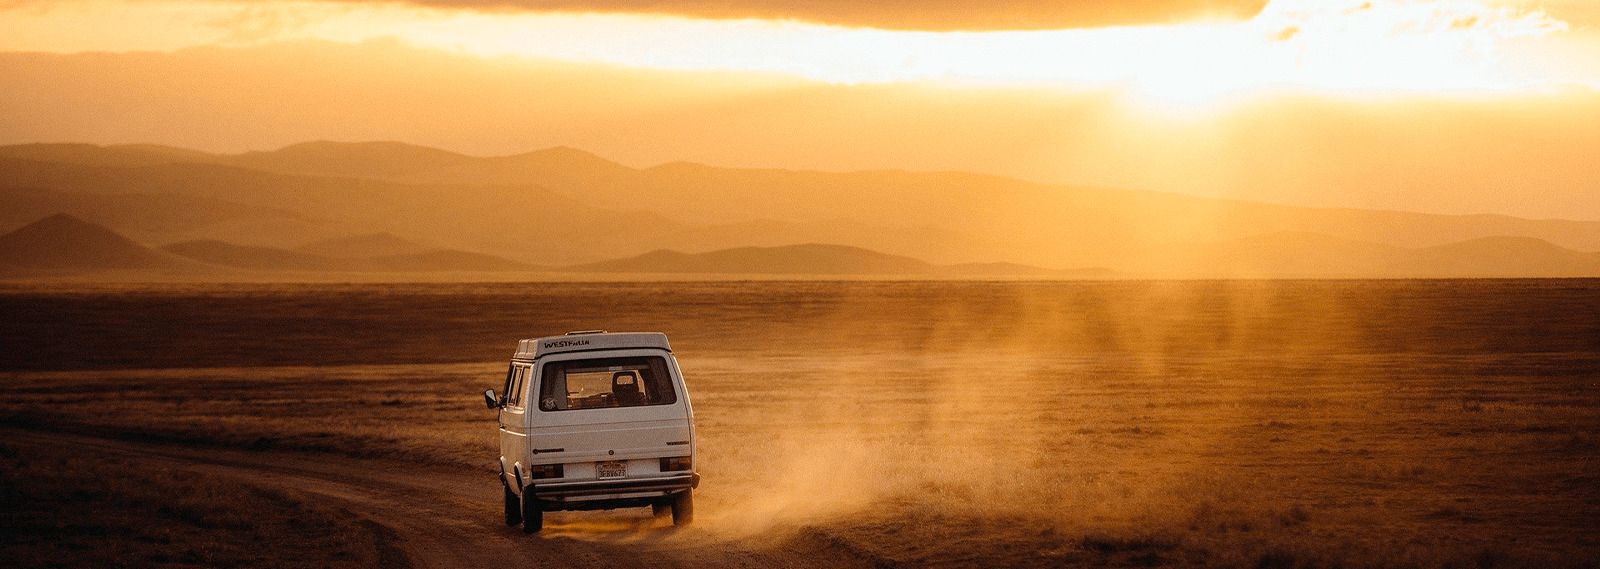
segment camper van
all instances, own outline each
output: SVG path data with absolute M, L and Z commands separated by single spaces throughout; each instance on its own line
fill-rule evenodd
M 539 532 L 545 511 L 612 509 L 650 506 L 657 517 L 671 516 L 674 525 L 687 525 L 693 517 L 693 491 L 700 481 L 695 469 L 695 442 L 692 411 L 685 383 L 664 333 L 613 333 L 585 331 L 558 336 L 521 340 L 513 355 L 499 396 L 492 388 L 484 392 L 485 404 L 498 412 L 499 442 L 499 477 L 504 488 L 505 522 L 512 527 L 520 523 L 526 533 Z

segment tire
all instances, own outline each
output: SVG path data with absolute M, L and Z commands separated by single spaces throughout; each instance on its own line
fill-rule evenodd
M 537 500 L 528 495 L 528 491 L 524 491 L 521 503 L 521 512 L 523 532 L 529 534 L 538 533 L 543 528 L 543 512 L 542 507 Z
M 670 507 L 673 520 L 673 525 L 681 527 L 689 525 L 693 519 L 693 499 L 692 490 L 686 490 L 675 497 Z
M 652 513 L 654 518 L 659 519 L 665 518 L 672 514 L 672 504 L 668 501 L 661 501 L 652 504 Z
M 507 487 L 503 486 L 504 496 L 504 506 L 505 524 L 508 526 L 516 526 L 522 522 L 522 507 L 520 498 Z

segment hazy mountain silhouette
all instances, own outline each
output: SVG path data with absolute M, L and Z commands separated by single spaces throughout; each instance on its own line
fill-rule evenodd
M 494 256 L 455 250 L 434 250 L 403 254 L 381 255 L 359 258 L 336 258 L 298 251 L 266 247 L 240 245 L 218 241 L 190 241 L 165 246 L 162 250 L 207 264 L 233 268 L 266 271 L 363 272 L 370 271 L 411 272 L 528 271 L 537 267 Z
M 1600 250 L 1600 222 L 1524 219 L 1498 215 L 1442 215 L 1355 209 L 1292 207 L 1152 192 L 1045 185 L 997 176 L 949 172 L 864 171 L 847 173 L 715 167 L 681 161 L 643 169 L 630 168 L 580 150 L 558 147 L 510 156 L 474 157 L 420 146 L 389 142 L 359 143 L 318 142 L 290 146 L 277 151 L 230 156 L 211 154 L 210 163 L 242 165 L 280 173 L 327 174 L 412 183 L 482 185 L 535 185 L 560 192 L 590 207 L 649 211 L 692 224 L 735 224 L 765 220 L 795 223 L 835 220 L 846 210 L 879 226 L 934 228 L 1048 253 L 1030 262 L 1058 260 L 1071 265 L 1080 239 L 1098 239 L 1105 246 L 1136 252 L 1174 242 L 1201 242 L 1285 231 L 1303 231 L 1406 247 L 1422 247 L 1497 235 L 1530 236 L 1580 250 Z M 850 243 L 876 249 L 873 243 Z
M 1600 276 L 1600 253 L 1585 253 L 1564 248 L 1542 240 L 1524 237 L 1497 236 L 1426 248 L 1413 252 L 1402 266 L 1408 274 L 1430 276 L 1506 277 L 1529 276 L 1552 277 Z
M 471 162 L 439 165 L 427 171 L 405 176 L 384 176 L 391 180 L 419 183 L 497 184 L 512 185 L 534 183 L 554 188 L 614 183 L 626 181 L 635 176 L 637 171 L 588 152 L 568 147 L 554 147 L 515 155 L 475 159 Z
M 205 163 L 219 160 L 219 156 L 201 151 L 167 146 L 143 144 L 101 146 L 79 143 L 40 143 L 0 147 L 0 156 L 37 161 L 96 166 L 128 167 L 187 162 L 194 163 Z
M 0 267 L 7 267 L 13 271 L 42 270 L 64 270 L 69 271 L 127 269 L 179 269 L 198 268 L 191 264 L 147 248 L 105 227 L 87 222 L 65 214 L 55 214 L 0 236 Z
M 542 267 L 514 261 L 491 255 L 455 250 L 434 250 L 420 253 L 382 256 L 361 260 L 370 270 L 410 272 L 455 271 L 529 271 L 542 269 Z
M 660 273 L 863 275 L 1048 277 L 1077 276 L 1081 277 L 1110 276 L 1109 271 L 1094 269 L 1074 271 L 1059 271 L 1011 263 L 992 263 L 939 266 L 914 258 L 888 254 L 856 247 L 816 243 L 810 244 L 770 247 L 743 247 L 692 254 L 668 250 L 658 250 L 634 257 L 567 267 L 569 271 L 588 272 Z
M 0 196 L 26 196 L 28 211 L 95 211 L 97 220 L 116 203 L 128 205 L 118 223 L 148 241 L 214 240 L 287 249 L 339 236 L 391 233 L 400 239 L 487 253 L 536 265 L 567 265 L 677 250 L 680 254 L 829 243 L 944 265 L 967 264 L 980 275 L 993 263 L 1056 267 L 1103 267 L 1124 273 L 1172 276 L 1376 276 L 1420 274 L 1501 275 L 1563 275 L 1587 272 L 1582 251 L 1600 250 L 1600 222 L 1522 219 L 1503 215 L 1451 215 L 1286 206 L 1140 191 L 1053 186 L 994 176 L 949 172 L 830 172 L 721 168 L 685 162 L 635 169 L 571 148 L 556 148 L 509 156 L 481 158 L 408 144 L 315 142 L 268 152 L 224 155 L 149 146 L 31 145 L 0 147 Z M 1423 253 L 1426 249 L 1500 237 L 1535 239 L 1566 251 L 1544 254 L 1532 240 Z M 169 231 L 153 221 L 174 211 L 190 212 Z M 98 210 L 79 209 L 86 195 L 103 201 Z M 1516 256 L 1517 242 L 1533 247 L 1528 255 Z M 328 256 L 365 256 L 305 249 Z
M 1148 272 L 1158 274 L 1241 277 L 1363 277 L 1410 278 L 1535 276 L 1547 277 L 1600 276 L 1600 253 L 1587 253 L 1564 248 L 1539 239 L 1523 237 L 1489 237 L 1423 248 L 1405 248 L 1302 232 L 1285 232 L 1205 245 L 1167 258 L 1164 268 L 1149 268 Z
M 474 157 L 434 148 L 392 141 L 354 142 L 317 141 L 294 144 L 277 150 L 230 155 L 154 145 L 29 144 L 0 147 L 0 156 L 29 160 L 93 166 L 149 166 L 180 163 L 228 165 L 287 174 L 357 178 L 418 183 L 520 185 L 535 183 L 594 183 L 636 173 L 637 171 L 591 153 L 568 147 L 557 147 L 498 157 Z
M 311 254 L 267 247 L 239 245 L 215 240 L 197 240 L 165 245 L 162 250 L 182 257 L 209 264 L 234 268 L 256 270 L 334 271 L 342 268 L 338 260 Z
M 568 269 L 584 272 L 681 273 L 724 274 L 814 274 L 839 275 L 894 274 L 924 274 L 933 272 L 935 267 L 927 262 L 912 258 L 885 254 L 855 247 L 819 244 L 805 244 L 777 247 L 743 247 L 693 254 L 667 250 L 659 250 L 628 258 L 573 266 Z
M 278 150 L 231 155 L 209 155 L 203 159 L 190 161 L 232 165 L 280 173 L 363 178 L 414 183 L 514 185 L 536 184 L 549 186 L 577 183 L 601 183 L 632 174 L 637 171 L 587 152 L 569 147 L 555 147 L 506 156 L 474 157 L 433 148 L 397 142 L 349 142 L 317 141 L 292 145 Z
M 1056 266 L 1101 265 L 1188 243 L 1201 243 L 1285 231 L 1303 231 L 1405 247 L 1423 247 L 1497 235 L 1530 236 L 1579 250 L 1600 250 L 1600 222 L 1522 219 L 1497 215 L 1445 215 L 1367 210 L 1298 207 L 1139 191 L 1042 185 L 994 176 L 946 172 L 859 172 L 841 173 L 719 168 L 678 162 L 644 170 L 638 186 L 616 184 L 586 188 L 592 202 L 603 208 L 625 203 L 691 222 L 732 222 L 744 219 L 812 220 L 838 217 L 842 212 L 889 227 L 932 227 L 969 234 L 992 244 L 989 260 L 995 260 L 995 251 L 1011 251 L 1011 261 Z M 848 243 L 872 248 L 871 243 Z
M 1059 270 L 1012 263 L 998 262 L 994 263 L 964 263 L 939 267 L 938 271 L 941 275 L 954 276 L 987 277 L 1026 277 L 1046 279 L 1054 278 L 1091 279 L 1101 279 L 1118 277 L 1121 273 L 1104 268 L 1084 268 Z
M 386 179 L 409 179 L 435 170 L 472 163 L 477 159 L 464 155 L 437 149 L 396 142 L 373 142 L 345 143 L 325 141 L 316 141 L 297 144 L 273 151 L 247 153 L 234 156 L 212 156 L 207 162 L 233 165 L 275 172 L 326 176 Z
M 345 258 L 366 258 L 382 256 L 409 255 L 419 254 L 429 252 L 430 248 L 385 232 L 341 237 L 318 241 L 294 248 L 298 251 L 326 257 Z
M 282 235 L 299 235 L 314 238 L 337 228 L 324 226 L 313 217 L 278 208 L 256 206 L 218 199 L 169 193 L 128 193 L 66 192 L 35 188 L 0 188 L 0 231 L 13 229 L 55 213 L 65 213 L 85 220 L 115 228 L 120 233 L 141 242 L 160 242 L 221 237 L 250 242 L 273 242 Z
M 829 243 L 853 245 L 885 253 L 919 258 L 925 255 L 940 262 L 956 262 L 967 259 L 995 259 L 1000 247 L 992 241 L 969 233 L 935 227 L 893 227 L 845 218 L 836 218 L 812 221 L 785 221 L 765 219 L 736 223 L 705 225 L 686 225 L 675 231 L 661 236 L 657 244 L 670 249 L 688 252 L 703 252 L 738 246 L 770 247 L 806 243 Z
M 178 163 L 126 168 L 103 167 L 0 158 L 0 185 L 110 194 L 163 193 L 231 202 L 293 212 L 318 222 L 312 235 L 290 231 L 271 238 L 251 239 L 256 243 L 288 248 L 314 240 L 349 234 L 390 232 L 451 248 L 494 252 L 523 262 L 566 263 L 630 254 L 660 246 L 659 236 L 680 230 L 683 225 L 651 212 L 591 207 L 572 197 L 537 186 L 481 186 L 406 184 L 365 179 L 297 176 L 216 164 Z M 235 242 L 228 234 L 214 233 L 198 237 Z M 172 240 L 195 239 L 192 232 Z

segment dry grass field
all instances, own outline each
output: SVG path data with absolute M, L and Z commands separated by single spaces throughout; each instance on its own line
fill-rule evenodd
M 516 338 L 589 328 L 662 330 L 671 336 L 694 399 L 704 479 L 695 533 L 650 540 L 643 512 L 553 514 L 543 538 L 685 553 L 732 543 L 754 548 L 819 544 L 862 565 L 888 566 L 1585 567 L 1600 560 L 1600 282 L 1504 281 L 989 283 L 696 283 L 484 285 L 293 285 L 118 287 L 43 290 L 18 286 L 1 292 L 0 421 L 30 431 L 60 431 L 194 448 L 237 449 L 348 461 L 400 461 L 459 471 L 493 491 L 494 425 L 476 393 L 495 384 Z M 6 460 L 13 501 L 35 505 L 53 472 Z M 492 521 L 497 504 L 486 502 L 478 515 Z
M 7 513 L 0 521 L 0 556 L 11 567 L 205 567 L 282 568 L 308 567 L 351 568 L 403 564 L 405 560 L 388 543 L 388 532 L 341 509 L 317 505 L 303 496 L 212 479 L 191 470 L 114 457 L 86 461 L 81 448 L 0 445 L 0 501 Z

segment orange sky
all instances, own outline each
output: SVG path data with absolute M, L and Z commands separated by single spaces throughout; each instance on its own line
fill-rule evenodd
M 1275 0 L 1269 4 L 1172 0 L 1119 10 L 1120 2 L 1005 2 L 978 15 L 962 2 L 863 4 L 831 1 L 661 4 L 649 2 L 450 2 L 87 0 L 80 2 L 0 2 L 0 143 L 46 141 L 151 142 L 227 151 L 275 147 L 310 139 L 395 139 L 487 155 L 569 144 L 640 166 L 679 159 L 742 166 L 832 169 L 891 168 L 981 171 L 1063 183 L 1142 188 L 1288 203 L 1600 219 L 1600 175 L 1589 157 L 1600 156 L 1600 59 L 1599 4 L 1582 0 Z

